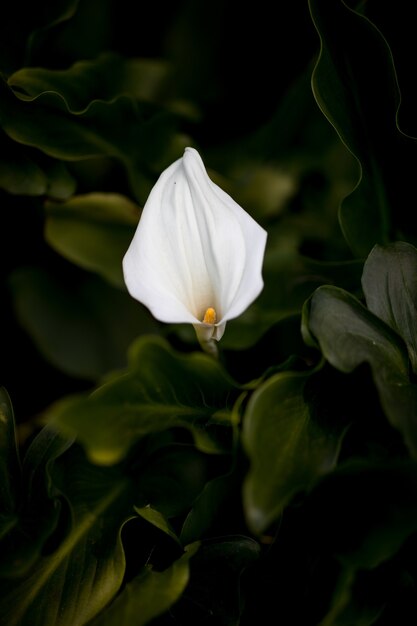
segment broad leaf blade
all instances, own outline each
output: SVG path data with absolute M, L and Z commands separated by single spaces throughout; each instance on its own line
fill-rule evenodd
M 124 288 L 124 282 L 122 272 L 122 260 L 133 236 L 139 217 L 138 207 L 127 198 L 118 194 L 102 193 L 93 193 L 85 195 L 76 196 L 63 203 L 46 203 L 47 218 L 45 228 L 45 238 L 54 249 L 68 259 L 81 267 L 99 274 L 111 284 L 117 287 Z
M 351 372 L 363 362 L 370 365 L 379 394 L 382 406 L 391 424 L 401 432 L 408 447 L 413 455 L 417 457 L 417 425 L 415 417 L 417 413 L 417 386 L 410 382 L 408 357 L 405 345 L 399 336 L 387 325 L 364 307 L 358 300 L 348 293 L 335 287 L 324 286 L 318 289 L 307 303 L 304 311 L 303 330 L 306 340 L 310 342 L 315 338 L 325 358 L 335 367 L 345 373 Z
M 107 156 L 117 158 L 126 168 L 132 189 L 140 203 L 144 203 L 151 187 L 154 176 L 180 156 L 189 140 L 176 133 L 176 121 L 174 116 L 164 111 L 151 111 L 130 97 L 124 95 L 109 102 L 94 100 L 85 111 L 78 113 L 71 112 L 64 97 L 57 92 L 45 92 L 32 100 L 23 100 L 15 95 L 4 82 L 0 80 L 0 111 L 3 129 L 10 138 L 19 143 L 38 148 L 48 155 L 62 160 L 75 161 L 98 156 Z
M 198 549 L 198 544 L 193 544 L 187 548 L 185 554 L 168 568 L 160 573 L 149 568 L 145 568 L 141 574 L 128 584 L 112 605 L 92 622 L 90 626 L 132 626 L 144 626 L 157 616 L 166 612 L 182 595 L 189 581 L 189 561 L 194 555 Z
M 66 538 L 52 554 L 40 558 L 27 575 L 17 582 L 3 586 L 0 604 L 0 618 L 12 626 L 81 626 L 94 616 L 116 593 L 121 583 L 125 569 L 124 554 L 120 538 L 120 527 L 132 514 L 131 481 L 117 471 L 111 472 L 87 465 L 76 449 L 72 449 L 62 459 L 59 470 L 61 475 L 59 480 L 55 469 L 55 482 L 62 488 L 73 507 L 74 524 Z
M 96 379 L 110 371 L 123 367 L 126 363 L 126 350 L 136 336 L 144 333 L 157 332 L 157 326 L 150 314 L 126 293 L 114 288 L 93 276 L 89 276 L 77 285 L 63 282 L 40 268 L 33 267 L 20 269 L 13 273 L 10 280 L 16 313 L 21 324 L 29 334 L 40 352 L 56 367 L 70 375 L 79 378 Z
M 368 309 L 380 318 L 403 338 L 407 346 L 413 370 L 417 374 L 417 251 L 415 247 L 405 242 L 397 242 L 384 247 L 375 245 L 364 266 L 362 284 Z
M 23 461 L 18 507 L 15 512 L 14 523 L 3 538 L 1 546 L 1 553 L 0 576 L 7 578 L 14 578 L 25 574 L 40 555 L 47 541 L 57 527 L 62 510 L 62 502 L 59 494 L 54 487 L 51 481 L 51 471 L 55 462 L 71 445 L 72 441 L 63 437 L 54 429 L 47 427 L 40 432 L 31 443 Z
M 253 531 L 258 534 L 264 532 L 272 522 L 278 518 L 286 504 L 298 492 L 308 489 L 319 476 L 333 468 L 337 459 L 344 425 L 340 424 L 335 427 L 326 427 L 315 420 L 315 406 L 306 399 L 305 389 L 311 374 L 300 374 L 292 372 L 283 372 L 275 375 L 257 389 L 250 401 L 244 418 L 243 443 L 251 462 L 250 469 L 244 485 L 244 501 L 248 522 Z
M 204 438 L 215 441 L 209 434 L 230 425 L 232 405 L 238 386 L 228 377 L 219 364 L 209 357 L 199 353 L 183 356 L 172 351 L 167 343 L 157 338 L 148 337 L 137 340 L 131 347 L 129 368 L 122 374 L 114 377 L 88 397 L 70 398 L 59 403 L 51 410 L 51 418 L 55 424 L 66 431 L 77 434 L 91 459 L 98 463 L 113 464 L 122 459 L 134 443 L 146 435 L 175 427 L 184 427 L 196 432 L 196 441 L 205 448 Z

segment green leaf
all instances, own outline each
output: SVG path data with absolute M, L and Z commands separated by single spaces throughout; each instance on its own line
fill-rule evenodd
M 345 568 L 338 582 L 332 602 L 331 608 L 319 625 L 320 626 L 350 626 L 353 624 L 356 626 L 370 626 L 376 622 L 383 610 L 383 600 L 381 599 L 379 603 L 374 601 L 368 597 L 363 597 L 364 595 L 356 592 L 355 585 L 355 572 L 350 568 Z
M 47 218 L 45 228 L 45 237 L 48 242 L 55 250 L 74 263 L 88 270 L 96 272 L 115 286 L 124 288 L 124 283 L 122 271 L 122 260 L 133 236 L 139 217 L 139 208 L 127 198 L 119 194 L 103 193 L 91 193 L 86 195 L 76 196 L 63 203 L 46 203 Z
M 88 397 L 84 396 L 66 399 L 51 409 L 52 422 L 67 432 L 76 433 L 80 441 L 85 447 L 90 458 L 96 463 L 109 464 L 116 463 L 125 456 L 133 444 L 146 435 L 175 427 L 185 427 L 216 442 L 216 432 L 230 425 L 231 408 L 238 386 L 228 377 L 219 364 L 209 357 L 200 353 L 183 356 L 172 351 L 167 343 L 155 337 L 144 337 L 134 342 L 129 353 L 129 369 L 114 377 Z M 217 446 L 218 451 L 223 450 L 222 446 Z
M 310 0 L 310 11 L 321 40 L 321 50 L 313 75 L 312 84 L 317 103 L 349 149 L 359 161 L 361 170 L 357 186 L 341 205 L 340 218 L 345 237 L 355 254 L 359 256 L 366 256 L 375 243 L 386 244 L 394 226 L 404 229 L 405 220 L 410 227 L 410 219 L 406 214 L 406 208 L 413 193 L 413 182 L 409 163 L 415 159 L 416 145 L 415 141 L 401 134 L 396 125 L 396 117 L 400 99 L 395 71 L 390 50 L 381 33 L 367 18 L 352 10 L 341 0 L 329 3 L 324 0 Z
M 17 71 L 9 77 L 7 82 L 13 90 L 21 95 L 25 95 L 32 99 L 47 91 L 53 91 L 62 95 L 65 99 L 71 112 L 79 112 L 85 110 L 92 101 L 97 99 L 109 101 L 122 94 L 129 95 L 141 101 L 157 102 L 162 83 L 166 79 L 168 67 L 163 61 L 152 59 L 126 59 L 113 53 L 106 53 L 100 55 L 97 59 L 78 61 L 68 69 L 62 70 L 53 70 L 41 67 L 26 67 Z
M 365 263 L 362 281 L 363 289 L 368 309 L 387 324 L 403 338 L 407 346 L 414 373 L 417 373 L 417 251 L 415 247 L 405 242 L 397 242 L 384 247 L 375 246 Z
M 202 491 L 194 503 L 192 508 L 186 518 L 182 528 L 180 538 L 184 545 L 197 540 L 206 535 L 214 520 L 222 514 L 222 507 L 227 499 L 233 494 L 233 490 L 238 489 L 237 478 L 231 473 L 219 476 L 207 482 Z
M 335 287 L 325 286 L 319 288 L 307 303 L 304 311 L 303 332 L 306 341 L 312 343 L 316 340 L 325 358 L 336 368 L 347 374 L 363 363 L 369 363 L 382 405 L 391 424 L 401 432 L 412 455 L 417 456 L 417 386 L 410 382 L 408 357 L 406 348 L 401 339 L 390 327 L 363 306 L 358 300 L 348 293 Z
M 77 113 L 71 112 L 64 97 L 57 92 L 51 91 L 42 93 L 32 100 L 19 98 L 4 82 L 0 81 L 0 116 L 4 131 L 14 141 L 38 148 L 48 155 L 63 160 L 79 160 L 102 155 L 117 158 L 126 168 L 132 189 L 141 204 L 145 201 L 156 173 L 159 173 L 181 154 L 189 139 L 176 134 L 176 121 L 173 115 L 163 111 L 149 110 L 149 105 L 142 105 L 128 96 L 122 96 L 109 102 L 94 100 L 85 111 Z
M 91 626 L 140 626 L 144 626 L 156 617 L 166 612 L 181 596 L 189 581 L 189 561 L 198 550 L 198 544 L 189 545 L 183 556 L 162 572 L 154 571 L 148 567 L 144 569 L 142 573 L 129 583 L 108 609 L 101 614 L 92 622 Z
M 156 324 L 148 312 L 125 293 L 111 287 L 95 277 L 87 277 L 78 285 L 66 284 L 42 270 L 35 268 L 21 268 L 11 275 L 10 283 L 14 299 L 14 304 L 19 321 L 32 338 L 40 351 L 51 363 L 68 374 L 79 378 L 96 379 L 109 371 L 125 366 L 126 361 L 126 350 L 136 336 L 143 333 L 157 331 Z
M 166 534 L 177 543 L 179 543 L 178 537 L 170 524 L 163 514 L 149 505 L 143 507 L 134 507 L 135 512 L 141 517 L 148 522 Z
M 81 626 L 96 615 L 111 599 L 120 587 L 125 569 L 125 560 L 119 533 L 124 522 L 132 516 L 132 481 L 118 470 L 105 470 L 87 464 L 76 447 L 69 450 L 54 467 L 53 478 L 56 487 L 64 492 L 72 506 L 73 516 L 73 526 L 65 538 L 51 554 L 40 557 L 30 570 L 19 581 L 3 584 L 0 605 L 0 619 L 11 626 Z
M 317 478 L 333 468 L 337 459 L 344 425 L 340 424 L 333 427 L 323 425 L 317 420 L 315 404 L 306 398 L 306 386 L 312 374 L 284 372 L 275 375 L 257 389 L 249 401 L 243 424 L 243 444 L 251 462 L 250 469 L 244 484 L 244 505 L 248 523 L 253 532 L 259 534 L 265 531 L 272 522 L 278 518 L 283 509 L 297 492 L 309 489 Z
M 54 430 L 47 427 L 38 434 L 31 444 L 24 458 L 20 483 L 19 501 L 14 514 L 14 522 L 7 530 L 2 539 L 1 546 L 0 576 L 11 578 L 18 577 L 26 573 L 40 555 L 48 539 L 57 527 L 62 508 L 62 503 L 59 492 L 55 489 L 51 481 L 51 471 L 54 463 L 69 447 L 73 441 L 64 438 Z
M 11 194 L 35 196 L 46 195 L 54 198 L 65 199 L 75 192 L 75 181 L 66 168 L 62 163 L 50 159 L 41 153 L 23 146 L 18 145 L 1 132 L 0 137 L 0 187 Z
M 13 410 L 11 402 L 6 390 L 0 386 L 0 538 L 15 522 L 15 516 L 18 494 L 18 486 L 20 479 L 21 472 L 15 434 L 15 427 Z

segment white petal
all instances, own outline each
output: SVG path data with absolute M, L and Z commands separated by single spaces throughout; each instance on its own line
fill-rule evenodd
M 146 305 L 157 319 L 166 322 L 186 322 L 200 324 L 208 307 L 216 309 L 218 323 L 212 329 L 213 338 L 219 339 L 224 332 L 225 322 L 241 314 L 257 296 L 263 288 L 261 271 L 267 233 L 231 198 L 209 179 L 199 154 L 193 148 L 187 148 L 182 159 L 178 160 L 163 172 L 153 189 L 144 208 L 137 230 L 123 261 L 125 281 L 131 295 Z

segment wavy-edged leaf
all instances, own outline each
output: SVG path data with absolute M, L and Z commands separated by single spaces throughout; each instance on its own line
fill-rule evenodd
M 157 325 L 146 310 L 133 301 L 126 293 L 111 287 L 96 277 L 88 277 L 77 285 L 63 283 L 40 268 L 22 268 L 11 275 L 10 282 L 14 299 L 14 304 L 19 321 L 31 337 L 42 354 L 54 365 L 65 372 L 75 377 L 95 380 L 109 371 L 122 367 L 126 364 L 126 350 L 135 337 L 143 333 L 157 332 Z
M 385 322 L 403 338 L 407 346 L 414 373 L 417 373 L 417 248 L 405 242 L 397 242 L 386 246 L 375 246 L 365 263 L 362 279 L 362 284 L 367 306 L 369 310 Z
M 325 358 L 336 368 L 347 374 L 363 363 L 369 363 L 382 405 L 391 424 L 401 432 L 412 455 L 417 456 L 417 386 L 409 381 L 409 363 L 406 347 L 402 340 L 390 327 L 368 310 L 352 295 L 336 287 L 325 286 L 319 288 L 307 303 L 304 311 L 303 332 L 306 341 L 312 343 L 317 342 Z
M 176 121 L 173 115 L 139 103 L 129 96 L 121 96 L 111 101 L 93 100 L 84 111 L 77 113 L 71 112 L 64 97 L 57 92 L 51 91 L 42 93 L 34 99 L 24 100 L 16 95 L 4 81 L 0 81 L 0 113 L 3 129 L 14 141 L 38 148 L 50 156 L 64 160 L 79 160 L 102 155 L 116 158 L 126 167 L 132 189 L 141 204 L 145 201 L 155 176 L 183 152 L 188 139 L 176 134 Z
M 309 489 L 317 478 L 334 468 L 339 453 L 341 438 L 345 428 L 345 424 L 337 422 L 333 425 L 321 424 L 316 415 L 317 409 L 312 399 L 307 399 L 306 388 L 312 373 L 303 374 L 292 372 L 282 372 L 272 377 L 257 389 L 249 401 L 243 424 L 243 444 L 251 464 L 244 486 L 244 503 L 247 520 L 252 530 L 258 534 L 264 532 L 273 521 L 277 519 L 286 505 L 297 492 Z
M 88 397 L 82 396 L 63 400 L 51 409 L 52 422 L 67 432 L 76 433 L 91 459 L 98 463 L 113 464 L 123 458 L 134 443 L 146 435 L 175 427 L 185 427 L 196 433 L 199 448 L 223 451 L 223 446 L 216 443 L 215 432 L 231 424 L 231 409 L 238 387 L 227 375 L 220 365 L 211 358 L 201 353 L 196 353 L 184 356 L 174 352 L 165 341 L 156 337 L 142 337 L 133 344 L 129 352 L 129 369 L 114 377 Z
M 129 95 L 138 100 L 152 102 L 159 101 L 162 84 L 167 77 L 168 67 L 166 62 L 153 59 L 126 59 L 114 53 L 103 53 L 97 59 L 79 61 L 67 69 L 61 70 L 53 70 L 41 67 L 27 67 L 20 69 L 8 77 L 8 84 L 17 93 L 22 96 L 27 96 L 32 99 L 48 91 L 53 91 L 62 95 L 65 99 L 71 112 L 80 112 L 86 109 L 93 100 L 101 100 L 110 101 L 122 94 Z
M 133 236 L 139 217 L 139 208 L 127 198 L 119 194 L 97 192 L 84 195 L 75 196 L 63 203 L 55 203 L 49 202 L 45 205 L 47 217 L 45 227 L 45 238 L 54 249 L 68 259 L 83 268 L 97 273 L 107 280 L 111 284 L 117 287 L 124 287 L 124 283 L 122 271 L 122 260 Z
M 329 3 L 324 0 L 310 0 L 310 11 L 321 40 L 321 51 L 312 78 L 313 92 L 320 107 L 343 141 L 360 163 L 361 172 L 356 188 L 342 203 L 340 214 L 341 225 L 349 245 L 357 256 L 366 256 L 375 243 L 386 243 L 396 227 L 403 228 L 406 220 L 408 227 L 412 226 L 406 214 L 409 198 L 413 196 L 413 183 L 410 165 L 415 159 L 417 146 L 414 140 L 403 135 L 397 128 L 396 117 L 400 99 L 395 71 L 389 47 L 381 33 L 367 18 L 351 9 L 341 0 Z

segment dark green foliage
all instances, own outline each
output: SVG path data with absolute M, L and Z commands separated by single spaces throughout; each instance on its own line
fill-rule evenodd
M 277 626 L 409 626 L 417 621 L 417 240 L 414 193 L 417 156 L 415 129 L 414 75 L 405 62 L 412 49 L 412 23 L 406 7 L 376 1 L 308 0 L 280 5 L 279 21 L 266 0 L 247 9 L 235 0 L 133 4 L 125 0 L 64 0 L 27 5 L 8 3 L 0 23 L 0 272 L 2 279 L 1 378 L 0 403 L 0 626 Z M 121 264 L 150 190 L 164 168 L 182 155 L 185 146 L 198 146 L 212 178 L 269 231 L 261 296 L 238 318 L 227 323 L 218 361 L 200 352 L 192 327 L 161 324 L 126 292 Z

